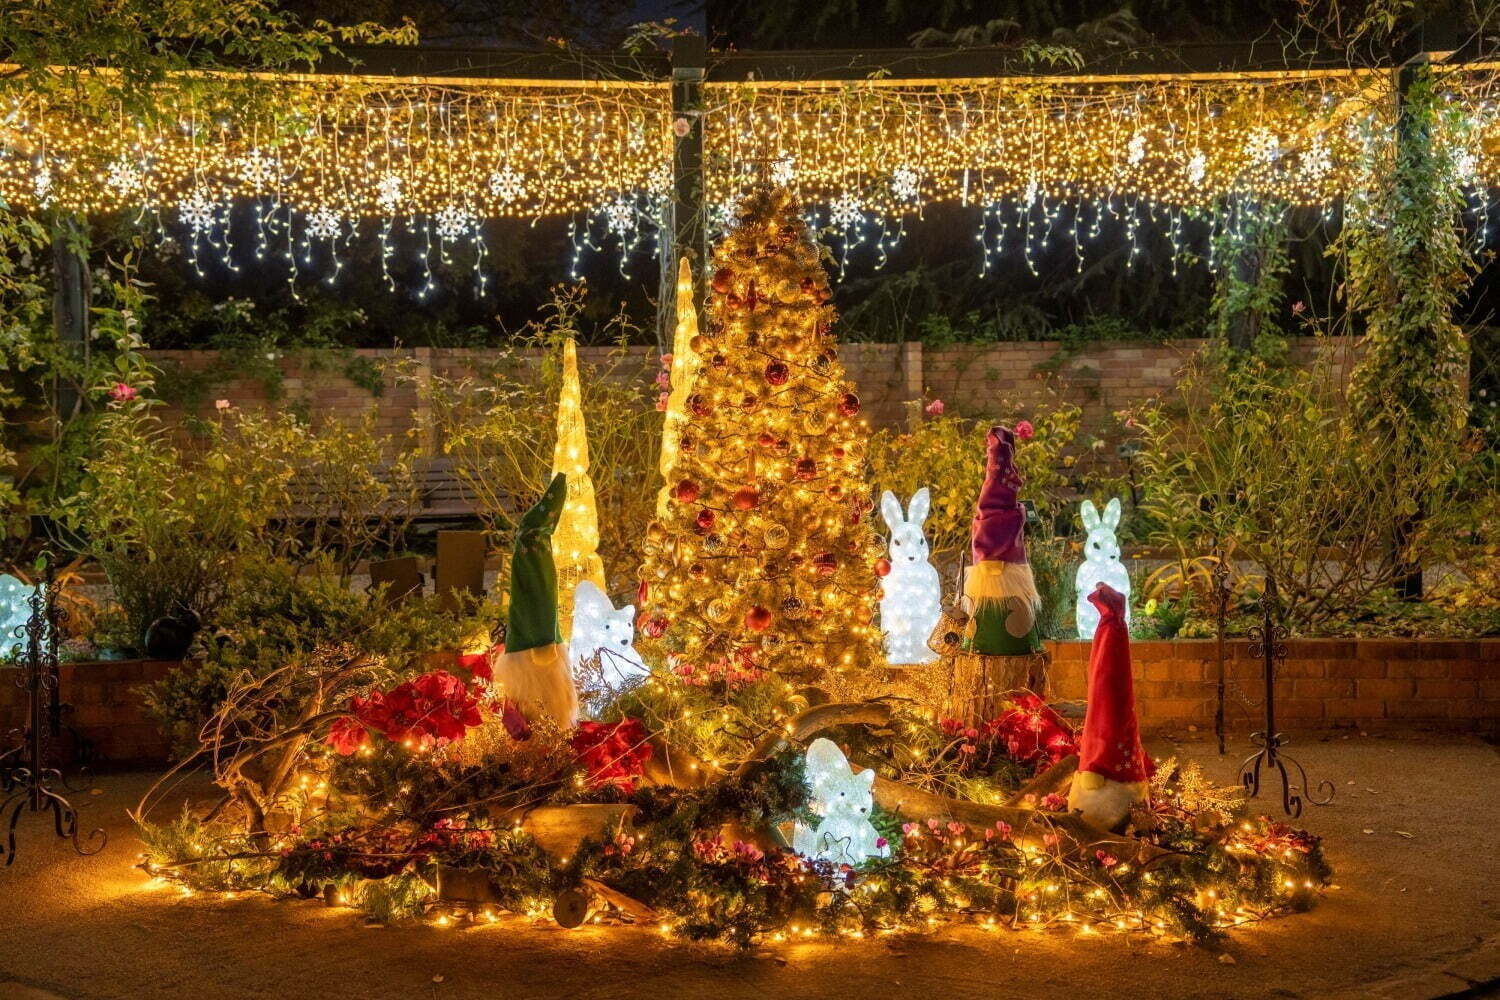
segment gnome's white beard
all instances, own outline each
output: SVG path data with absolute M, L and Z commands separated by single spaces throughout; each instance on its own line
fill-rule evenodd
M 1147 801 L 1148 787 L 1146 782 L 1118 782 L 1093 771 L 1080 771 L 1073 776 L 1068 798 L 1068 808 L 1070 812 L 1080 813 L 1087 822 L 1107 830 L 1115 828 L 1127 818 L 1133 805 Z
M 983 561 L 969 567 L 965 576 L 964 594 L 976 608 L 982 601 L 996 601 L 1017 597 L 1030 604 L 1033 609 L 1040 608 L 1041 602 L 1029 562 L 1015 563 L 1000 561 Z
M 492 654 L 493 683 L 499 695 L 516 703 L 525 714 L 540 710 L 563 729 L 571 729 L 578 721 L 578 696 L 564 647 L 559 643 L 521 651 Z

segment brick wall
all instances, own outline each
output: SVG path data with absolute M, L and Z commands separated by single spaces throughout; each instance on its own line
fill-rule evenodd
M 1064 356 L 1057 341 L 927 348 L 920 344 L 848 343 L 841 347 L 842 359 L 864 402 L 864 411 L 873 427 L 898 425 L 906 419 L 908 400 L 940 398 L 957 412 L 977 416 L 1028 416 L 1058 398 L 1084 407 L 1084 430 L 1108 436 L 1116 411 L 1172 389 L 1183 364 L 1204 342 L 1192 339 L 1168 344 L 1104 343 Z M 281 361 L 283 397 L 275 405 L 304 407 L 314 419 L 358 420 L 372 406 L 377 412 L 376 426 L 382 434 L 404 436 L 423 406 L 415 383 L 399 383 L 390 371 L 382 376 L 383 393 L 377 397 L 347 377 L 338 356 L 317 358 L 295 355 Z M 456 378 L 480 374 L 501 355 L 485 349 L 356 350 L 354 357 L 381 367 L 403 360 L 437 377 Z M 640 381 L 644 390 L 658 369 L 654 348 L 631 348 L 622 356 L 610 347 L 583 347 L 579 359 L 607 366 L 615 377 Z M 1329 356 L 1331 377 L 1343 381 L 1353 360 L 1349 340 L 1337 338 L 1321 341 L 1304 338 L 1292 340 L 1293 361 L 1306 365 L 1321 353 Z M 242 408 L 272 404 L 263 382 L 241 376 L 210 389 L 196 412 L 200 417 L 212 412 L 214 400 L 223 398 Z M 153 351 L 149 359 L 199 372 L 213 363 L 213 351 Z M 520 352 L 517 368 L 539 364 L 539 354 Z M 178 420 L 184 414 L 168 409 L 165 417 Z
M 1307 639 L 1288 641 L 1288 658 L 1277 679 L 1278 724 L 1288 729 L 1427 727 L 1468 730 L 1500 730 L 1500 640 L 1337 640 Z M 1212 640 L 1132 641 L 1136 696 L 1142 726 L 1152 730 L 1212 729 L 1215 703 L 1216 645 Z M 1250 658 L 1248 642 L 1228 643 L 1226 718 L 1231 729 L 1243 732 L 1261 727 L 1262 661 Z M 1058 698 L 1084 699 L 1089 645 L 1081 642 L 1053 643 L 1053 682 Z
M 95 769 L 160 764 L 169 758 L 169 741 L 146 715 L 140 688 L 163 678 L 178 665 L 176 661 L 125 660 L 62 664 L 59 672 L 61 702 L 73 708 L 64 714 L 64 723 L 93 744 Z M 8 732 L 25 724 L 26 693 L 11 682 L 12 670 L 0 670 L 0 731 Z M 71 736 L 65 732 L 61 752 L 71 753 Z

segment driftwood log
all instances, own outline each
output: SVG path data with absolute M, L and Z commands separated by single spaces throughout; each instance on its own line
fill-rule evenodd
M 631 828 L 638 810 L 636 806 L 629 804 L 575 804 L 558 806 L 539 806 L 520 814 L 513 810 L 498 811 L 491 814 L 496 822 L 513 824 L 519 820 L 520 825 L 546 853 L 562 858 L 569 857 L 576 852 L 580 843 L 585 839 L 608 840 L 617 833 Z
M 1080 759 L 1075 753 L 1060 760 L 1026 782 L 1005 800 L 1004 806 L 1024 806 L 1038 802 L 1047 795 L 1062 792 L 1070 787 L 1071 780 L 1077 769 Z

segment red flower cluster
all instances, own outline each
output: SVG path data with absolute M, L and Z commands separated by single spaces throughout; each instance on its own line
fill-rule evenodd
M 1011 702 L 1011 709 L 978 727 L 966 727 L 962 721 L 950 718 L 941 720 L 940 725 L 949 737 L 961 740 L 957 749 L 964 758 L 970 761 L 998 750 L 1019 763 L 1040 769 L 1078 752 L 1075 736 L 1068 724 L 1037 695 L 1028 692 L 1017 695 Z
M 634 790 L 635 779 L 643 774 L 645 762 L 652 756 L 653 748 L 647 741 L 646 731 L 638 719 L 627 719 L 615 724 L 581 721 L 569 741 L 578 760 L 586 769 L 589 786 L 593 788 L 611 786 L 626 794 Z
M 423 747 L 461 741 L 469 728 L 481 725 L 480 698 L 454 674 L 439 669 L 399 685 L 388 692 L 372 692 L 368 697 L 351 699 L 350 706 L 353 717 L 337 720 L 326 740 L 340 755 L 352 754 L 368 742 L 369 732 L 378 733 L 393 742 L 413 741 Z

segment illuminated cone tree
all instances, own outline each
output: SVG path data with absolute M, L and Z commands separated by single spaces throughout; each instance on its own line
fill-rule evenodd
M 558 576 L 560 615 L 563 636 L 571 635 L 572 609 L 576 587 L 583 580 L 590 580 L 602 591 L 606 590 L 602 560 L 598 553 L 600 536 L 594 486 L 589 474 L 589 453 L 582 407 L 576 345 L 571 336 L 563 343 L 563 374 L 557 414 L 557 436 L 553 454 L 552 474 L 566 477 L 566 498 L 557 527 L 552 535 L 552 548 Z
M 692 346 L 697 365 L 668 485 L 670 504 L 649 527 L 642 578 L 643 630 L 666 653 L 684 699 L 683 715 L 707 715 L 742 732 L 773 723 L 796 685 L 826 681 L 829 673 L 867 671 L 881 664 L 875 619 L 878 551 L 864 466 L 867 430 L 831 337 L 835 313 L 817 249 L 787 192 L 754 193 L 743 201 L 739 223 L 715 250 L 706 328 Z

